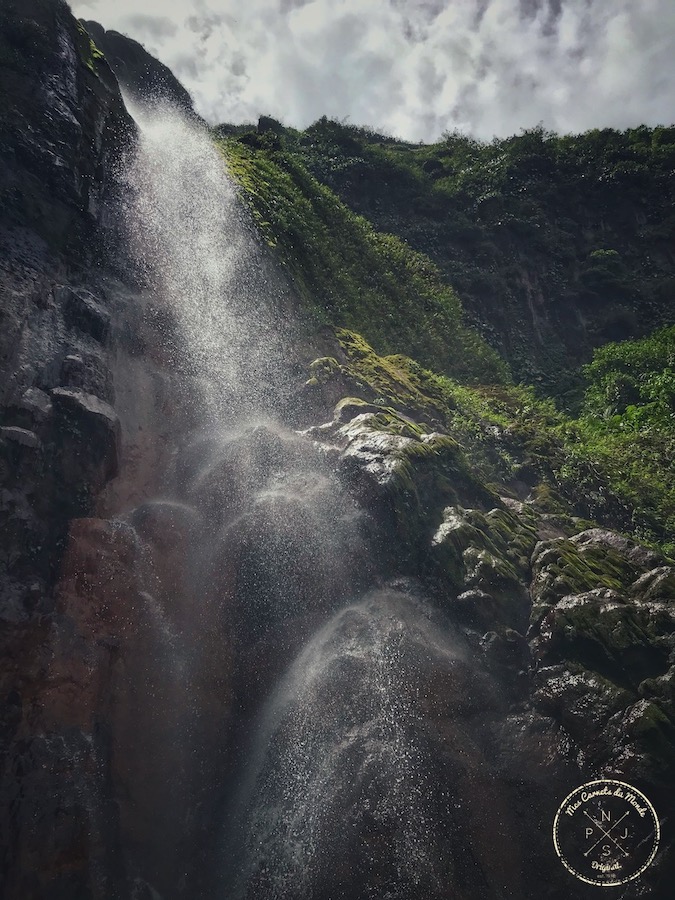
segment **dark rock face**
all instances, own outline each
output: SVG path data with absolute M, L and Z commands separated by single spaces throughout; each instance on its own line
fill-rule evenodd
M 105 342 L 110 330 L 110 315 L 96 300 L 89 292 L 81 290 L 77 291 L 67 288 L 59 287 L 55 293 L 55 302 L 63 304 L 64 318 L 68 326 L 79 329 L 99 342 Z
M 669 686 L 672 681 L 675 656 L 675 614 L 672 603 L 674 570 L 654 553 L 617 534 L 593 528 L 568 540 L 560 539 L 538 544 L 533 557 L 533 611 L 529 636 L 535 662 L 534 697 L 537 707 L 558 718 L 577 744 L 580 755 L 589 757 L 605 771 L 619 771 L 629 780 L 649 785 L 672 803 L 673 766 L 675 762 L 675 730 Z
M 125 35 L 104 28 L 96 21 L 84 21 L 84 25 L 98 47 L 104 54 L 124 91 L 133 99 L 163 101 L 180 107 L 190 113 L 194 113 L 191 97 L 188 92 L 168 68 L 145 50 L 141 44 Z
M 88 249 L 96 251 L 95 228 L 117 159 L 134 128 L 125 110 L 113 75 L 105 61 L 92 55 L 89 37 L 75 22 L 65 2 L 58 0 L 21 2 L 8 0 L 0 13 L 0 197 L 3 210 L 3 228 L 29 227 L 53 249 L 83 248 L 82 239 L 86 235 Z M 22 237 L 37 253 L 41 244 L 28 234 Z
M 7 1 L 0 11 L 0 538 L 2 549 L 0 576 L 0 756 L 0 831 L 2 896 L 18 898 L 114 896 L 122 867 L 117 862 L 117 813 L 109 777 L 110 735 L 101 711 L 85 723 L 60 720 L 48 693 L 55 640 L 64 621 L 54 590 L 70 520 L 89 512 L 95 497 L 118 469 L 120 425 L 113 408 L 114 396 L 110 359 L 112 298 L 103 292 L 89 263 L 112 258 L 115 252 L 115 223 L 106 215 L 115 187 L 114 171 L 135 130 L 108 65 L 92 52 L 89 38 L 61 0 Z M 84 693 L 72 706 L 86 703 Z

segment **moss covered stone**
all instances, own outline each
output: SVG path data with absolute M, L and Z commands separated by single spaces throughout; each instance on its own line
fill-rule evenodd
M 84 25 L 81 21 L 77 21 L 76 25 L 77 29 L 77 41 L 78 49 L 82 61 L 86 66 L 94 75 L 98 75 L 98 64 L 105 59 L 103 52 L 97 47 L 94 41 L 88 33 Z
M 530 603 L 525 587 L 529 574 L 529 553 L 536 542 L 536 534 L 533 526 L 505 508 L 495 507 L 486 512 L 454 506 L 444 509 L 443 520 L 432 538 L 432 552 L 440 572 L 458 595 L 456 607 L 462 619 L 474 627 L 488 628 L 505 624 L 524 632 L 529 615 Z

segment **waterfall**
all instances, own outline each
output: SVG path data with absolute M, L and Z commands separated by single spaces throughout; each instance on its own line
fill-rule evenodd
M 195 761 L 194 812 L 183 816 L 194 834 L 190 859 L 162 884 L 162 896 L 236 897 L 240 900 L 402 900 L 499 896 L 500 885 L 518 883 L 510 862 L 498 853 L 493 866 L 479 866 L 473 846 L 489 847 L 496 837 L 508 846 L 509 815 L 505 807 L 484 817 L 481 804 L 490 791 L 479 725 L 461 720 L 467 710 L 488 708 L 495 691 L 470 660 L 463 637 L 431 607 L 418 588 L 406 582 L 382 585 L 375 561 L 376 524 L 343 485 L 330 453 L 291 426 L 294 352 L 287 290 L 253 237 L 223 160 L 204 129 L 170 109 L 132 109 L 141 136 L 125 174 L 130 249 L 147 295 L 175 395 L 169 464 L 158 497 L 125 517 L 150 544 L 169 526 L 180 539 L 162 550 L 164 609 L 145 599 L 169 645 L 182 642 L 178 674 L 196 693 L 181 759 Z M 208 873 L 194 871 L 197 858 L 206 858 Z M 138 865 L 138 877 L 151 884 L 152 878 Z M 180 890 L 169 886 L 181 870 Z M 167 846 L 169 858 L 183 850 Z M 208 726 L 220 716 L 223 728 Z
M 275 689 L 259 718 L 255 743 L 242 790 L 240 834 L 244 836 L 246 865 L 239 897 L 322 897 L 339 885 L 346 896 L 393 898 L 438 896 L 443 884 L 443 848 L 436 844 L 431 774 L 425 754 L 419 692 L 431 667 L 453 668 L 462 650 L 431 621 L 431 612 L 418 598 L 396 589 L 375 591 L 338 612 L 312 638 Z M 347 859 L 355 868 L 344 871 Z
M 205 129 L 168 105 L 141 106 L 126 100 L 139 128 L 139 140 L 131 162 L 123 174 L 129 197 L 127 215 L 131 252 L 143 280 L 149 285 L 163 313 L 170 315 L 177 325 L 178 346 L 174 348 L 173 365 L 183 372 L 186 388 L 199 394 L 194 400 L 204 424 L 221 425 L 240 412 L 250 420 L 279 406 L 288 387 L 284 361 L 287 324 L 280 298 L 283 287 L 263 261 L 224 161 Z

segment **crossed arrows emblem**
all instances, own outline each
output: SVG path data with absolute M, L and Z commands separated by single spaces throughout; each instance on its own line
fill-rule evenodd
M 607 830 L 585 809 L 584 813 L 590 820 L 602 833 L 601 837 L 584 853 L 584 857 L 587 857 L 596 846 L 605 838 L 610 840 L 619 850 L 625 857 L 629 855 L 610 833 L 612 832 L 629 813 L 628 811 Z

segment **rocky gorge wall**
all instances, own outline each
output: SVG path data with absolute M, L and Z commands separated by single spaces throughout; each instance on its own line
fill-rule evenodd
M 134 357 L 142 341 L 137 293 L 113 279 L 104 286 L 104 273 L 124 265 L 113 202 L 116 169 L 136 130 L 124 107 L 115 78 L 64 2 L 36 2 L 2 4 L 0 49 L 2 123 L 0 141 L 1 246 L 0 451 L 2 474 L 2 789 L 1 815 L 3 895 L 9 897 L 86 896 L 98 885 L 98 896 L 111 896 L 119 879 L 119 817 L 111 800 L 108 704 L 115 642 L 105 645 L 106 627 L 98 622 L 80 587 L 68 593 L 68 571 L 85 578 L 86 564 L 80 560 L 87 548 L 112 541 L 106 555 L 114 561 L 116 540 L 94 521 L 79 517 L 91 515 L 102 489 L 118 474 L 123 454 L 123 424 L 117 410 L 124 406 L 124 381 L 114 376 L 119 354 Z
M 615 892 L 620 897 L 667 897 L 674 872 L 672 825 L 675 718 L 673 695 L 675 571 L 670 559 L 551 503 L 517 434 L 482 424 L 481 459 L 455 437 L 432 383 L 402 357 L 379 357 L 360 336 L 307 324 L 290 288 L 267 257 L 256 258 L 292 330 L 276 362 L 256 363 L 248 396 L 261 406 L 260 387 L 275 379 L 284 385 L 283 399 L 249 421 L 235 397 L 218 399 L 233 419 L 205 433 L 199 376 L 185 351 L 187 330 L 129 257 L 119 219 L 130 199 L 119 192 L 118 166 L 137 137 L 111 72 L 62 3 L 32 0 L 2 12 L 2 162 L 0 508 L 3 556 L 1 615 L 2 777 L 0 791 L 3 895 L 9 898 L 308 897 L 592 897 L 599 892 L 566 873 L 553 851 L 549 830 L 559 801 L 581 782 L 604 775 L 626 779 L 651 796 L 663 821 L 661 851 L 644 877 Z M 505 452 L 518 462 L 516 478 L 499 465 Z

